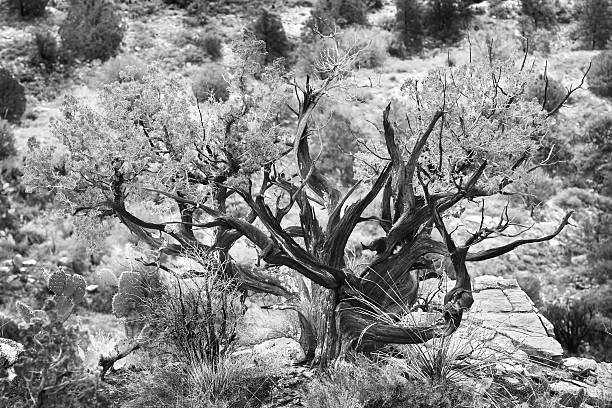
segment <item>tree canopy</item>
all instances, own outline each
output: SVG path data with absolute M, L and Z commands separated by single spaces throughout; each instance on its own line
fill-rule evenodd
M 99 103 L 94 108 L 72 98 L 66 100 L 62 119 L 53 124 L 53 134 L 62 142 L 58 148 L 31 141 L 26 176 L 32 186 L 55 190 L 57 199 L 99 240 L 101 217 L 116 217 L 144 242 L 161 253 L 188 258 L 195 248 L 217 254 L 228 278 L 237 280 L 243 289 L 262 291 L 293 299 L 299 295 L 284 287 L 267 266 L 286 266 L 313 282 L 312 293 L 322 313 L 320 321 L 302 321 L 304 334 L 312 333 L 320 359 L 327 362 L 349 348 L 368 348 L 387 343 L 417 343 L 454 332 L 473 300 L 466 262 L 491 259 L 524 244 L 551 239 L 567 224 L 569 213 L 552 235 L 529 239 L 508 239 L 507 245 L 481 250 L 473 247 L 491 236 L 517 236 L 507 229 L 521 229 L 503 212 L 497 225 L 485 225 L 484 220 L 469 238 L 459 243 L 444 221 L 461 202 L 507 192 L 508 185 L 524 183 L 539 164 L 531 160 L 548 132 L 550 114 L 524 93 L 534 73 L 523 64 L 506 61 L 474 62 L 464 66 L 432 70 L 424 79 L 404 82 L 401 98 L 382 110 L 380 138 L 360 141 L 361 151 L 355 154 L 356 184 L 347 190 L 331 182 L 317 167 L 317 158 L 309 152 L 318 131 L 312 116 L 322 99 L 342 89 L 357 55 L 327 53 L 319 67 L 326 72 L 324 80 L 294 80 L 277 65 L 265 68 L 257 63 L 264 44 L 250 39 L 233 45 L 237 63 L 229 74 L 230 96 L 227 101 L 210 100 L 199 104 L 182 81 L 153 68 L 141 79 L 130 78 L 101 88 Z M 448 259 L 446 272 L 455 277 L 455 287 L 447 293 L 437 322 L 402 325 L 402 315 L 414 306 L 420 279 L 429 273 L 442 273 L 432 260 Z M 348 242 L 358 223 L 376 223 L 381 233 L 363 246 L 377 254 L 359 270 L 350 269 L 345 259 Z M 254 243 L 265 266 L 233 261 L 229 250 L 242 236 Z M 174 220 L 163 222 L 151 210 L 155 208 Z M 292 122 L 286 119 L 289 110 L 296 116 Z M 311 343 L 306 354 L 315 352 Z

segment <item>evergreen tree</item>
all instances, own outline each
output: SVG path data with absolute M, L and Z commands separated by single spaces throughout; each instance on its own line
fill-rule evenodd
M 465 27 L 470 16 L 466 3 L 461 0 L 431 0 L 429 3 L 426 18 L 428 35 L 440 41 L 455 41 L 459 39 L 462 31 Z
M 265 42 L 265 48 L 267 53 L 265 57 L 265 63 L 268 64 L 279 58 L 288 58 L 291 49 L 291 45 L 287 38 L 286 34 L 279 16 L 263 8 L 258 18 L 255 22 L 252 28 L 254 34 L 256 38 Z
M 396 0 L 396 6 L 397 10 L 396 19 L 396 24 L 400 40 L 406 51 L 411 52 L 417 52 L 421 50 L 423 45 L 424 30 L 422 22 L 423 18 L 423 11 L 418 1 L 416 0 Z
M 607 43 L 612 37 L 612 0 L 583 0 L 577 6 L 579 18 L 579 31 L 582 35 L 585 41 L 587 41 L 592 49 L 604 49 Z

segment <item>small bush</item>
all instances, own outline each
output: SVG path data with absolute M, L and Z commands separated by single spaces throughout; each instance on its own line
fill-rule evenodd
M 593 58 L 591 71 L 589 73 L 589 89 L 596 94 L 603 97 L 612 97 L 612 50 L 606 50 L 608 51 L 603 51 Z
M 12 156 L 16 155 L 15 142 L 14 136 L 8 122 L 0 119 L 0 161 L 4 160 Z
M 425 17 L 425 23 L 428 35 L 434 39 L 443 42 L 454 42 L 460 40 L 464 29 L 466 29 L 470 18 L 470 14 L 468 6 L 468 2 L 461 0 L 430 0 L 427 7 Z
M 582 298 L 575 298 L 546 304 L 542 310 L 542 312 L 549 321 L 553 324 L 556 338 L 567 352 L 571 354 L 577 354 L 581 349 L 591 330 L 593 329 L 596 315 L 596 309 L 594 304 L 586 299 Z
M 208 58 L 213 61 L 216 61 L 222 58 L 222 42 L 220 38 L 214 35 L 203 32 L 199 30 L 184 30 L 176 41 L 176 45 L 179 47 L 187 47 L 187 51 L 184 51 L 186 62 L 197 63 L 205 62 Z
M 146 67 L 142 61 L 133 55 L 123 54 L 112 58 L 103 64 L 98 75 L 98 79 L 101 84 L 110 84 L 116 82 L 122 82 L 126 79 L 126 75 L 135 80 L 141 80 L 145 73 Z
M 612 38 L 612 0 L 582 0 L 576 6 L 576 11 L 578 15 L 579 27 L 578 32 L 583 40 L 588 44 L 591 49 L 604 49 L 609 40 Z
M 552 0 L 521 0 L 521 9 L 523 16 L 527 18 L 534 27 L 536 29 L 544 29 L 549 30 L 553 28 L 557 25 L 556 14 L 556 6 Z
M 261 13 L 253 25 L 252 30 L 257 39 L 264 41 L 266 49 L 265 63 L 268 64 L 279 58 L 288 58 L 291 50 L 291 45 L 286 36 L 285 31 L 279 16 L 270 12 L 266 9 L 262 9 Z
M 316 27 L 322 34 L 329 34 L 333 31 L 335 26 L 344 27 L 351 25 L 368 25 L 367 16 L 366 17 L 367 10 L 366 3 L 362 0 L 319 0 L 313 8 L 311 12 L 311 17 L 307 25 L 311 29 Z
M 21 17 L 28 18 L 42 17 L 45 13 L 45 10 L 49 0 L 9 0 L 13 8 L 18 12 Z
M 549 77 L 547 82 L 545 76 L 541 75 L 531 83 L 529 85 L 526 92 L 526 97 L 529 99 L 537 99 L 538 103 L 548 112 L 552 112 L 562 101 L 568 91 L 563 86 L 561 82 Z
M 595 189 L 602 194 L 612 196 L 612 163 L 610 159 L 612 156 L 612 118 L 608 115 L 603 115 L 593 119 L 587 123 L 585 132 L 582 137 L 585 147 L 582 151 L 582 155 L 577 160 L 577 164 L 581 174 L 590 181 Z
M 105 0 L 70 0 L 70 8 L 67 16 L 60 28 L 59 33 L 64 47 L 73 57 L 86 60 L 98 59 L 105 61 L 117 54 L 125 32 L 125 28 L 112 2 Z
M 51 70 L 58 60 L 59 56 L 58 44 L 54 35 L 49 31 L 37 31 L 34 38 L 36 47 L 35 62 L 43 64 L 47 70 Z
M 0 119 L 4 119 L 14 123 L 19 121 L 25 110 L 26 104 L 25 92 L 24 88 L 12 75 L 8 70 L 0 68 Z
M 210 100 L 211 96 L 216 100 L 225 101 L 229 98 L 229 85 L 224 76 L 226 73 L 220 66 L 211 65 L 197 73 L 193 81 L 192 89 L 199 103 Z

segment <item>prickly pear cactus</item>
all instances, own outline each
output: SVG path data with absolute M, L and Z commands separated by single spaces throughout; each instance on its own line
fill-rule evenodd
M 129 338 L 133 338 L 142 330 L 143 326 L 140 314 L 143 312 L 145 299 L 150 296 L 152 289 L 159 285 L 159 281 L 153 276 L 147 276 L 146 273 L 130 272 L 127 271 L 122 273 L 119 279 L 119 292 L 113 297 L 112 308 L 115 316 L 124 320 L 126 334 Z
M 34 312 L 32 308 L 28 305 L 20 301 L 16 301 L 16 307 L 19 313 L 23 320 L 27 323 L 31 322 L 30 321 L 34 316 Z
M 86 290 L 86 282 L 82 276 L 74 274 L 68 274 L 61 268 L 49 276 L 48 286 L 50 291 L 54 293 L 54 299 L 57 316 L 61 321 L 65 321 L 71 314 L 75 306 L 83 300 Z

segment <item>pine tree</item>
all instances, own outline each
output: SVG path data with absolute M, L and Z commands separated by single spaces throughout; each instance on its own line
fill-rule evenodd
M 401 43 L 402 43 L 406 51 L 411 52 L 417 52 L 421 50 L 423 45 L 424 30 L 422 22 L 423 20 L 423 11 L 418 1 L 416 0 L 396 0 L 396 6 L 397 10 L 396 19 L 396 24 Z
M 257 39 L 264 41 L 266 50 L 265 63 L 268 64 L 279 58 L 288 58 L 291 49 L 291 45 L 287 37 L 281 21 L 278 15 L 272 13 L 263 8 L 258 18 L 255 22 L 252 28 L 254 34 Z
M 582 35 L 585 41 L 587 41 L 592 49 L 604 49 L 607 43 L 612 37 L 612 0 L 583 0 L 577 5 L 577 9 L 579 17 L 579 31 Z

